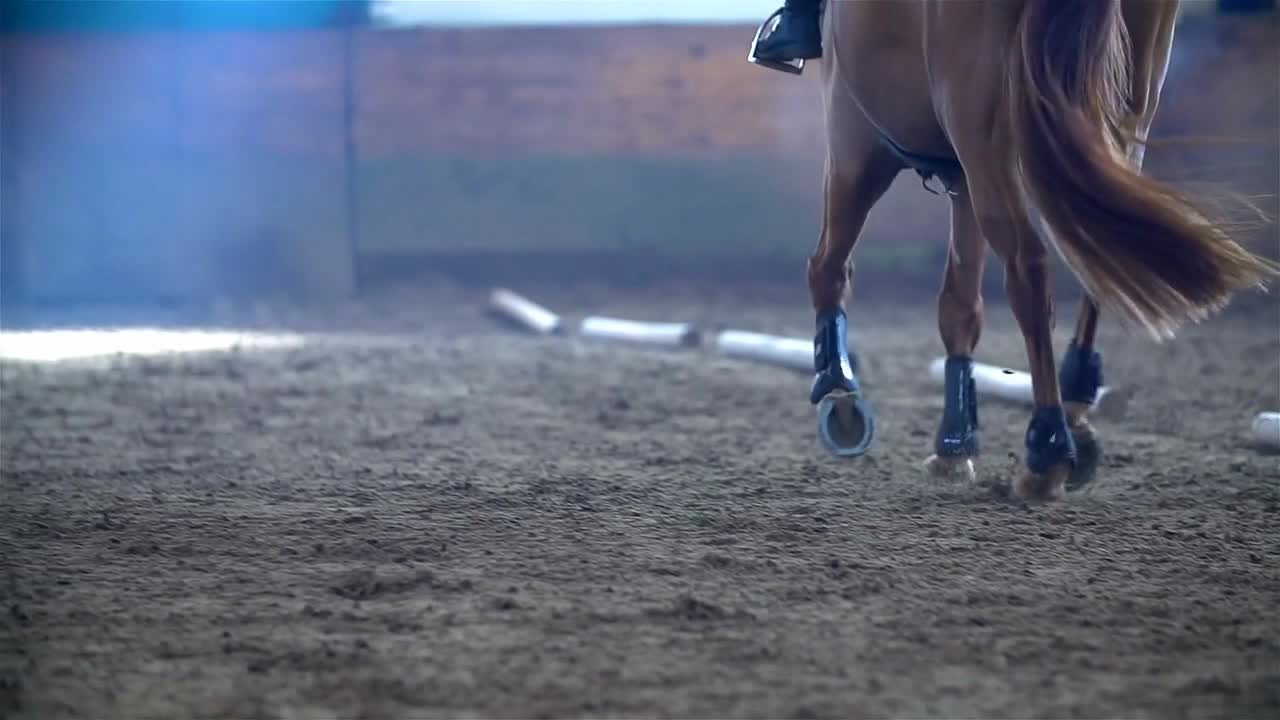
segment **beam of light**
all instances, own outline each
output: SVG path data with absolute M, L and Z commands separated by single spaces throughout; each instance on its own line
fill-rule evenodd
M 303 341 L 301 336 L 290 334 L 274 334 L 234 331 L 217 331 L 190 329 L 120 328 L 116 329 L 75 329 L 0 331 L 0 359 L 33 362 L 48 362 L 119 355 L 160 355 L 181 353 L 224 352 L 236 349 L 278 349 L 300 346 Z

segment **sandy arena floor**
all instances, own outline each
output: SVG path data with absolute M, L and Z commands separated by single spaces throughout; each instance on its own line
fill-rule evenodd
M 807 718 L 820 716 L 1273 718 L 1280 714 L 1280 457 L 1258 453 L 1245 438 L 1254 413 L 1280 407 L 1280 328 L 1274 308 L 1197 327 L 1163 348 L 1106 324 L 1107 380 L 1137 391 L 1127 417 L 1099 422 L 1107 452 L 1097 489 L 1050 507 L 1029 507 L 1007 498 L 1007 483 L 1019 470 L 1026 411 L 988 398 L 982 406 L 986 451 L 976 486 L 944 486 L 920 473 L 943 402 L 925 370 L 940 350 L 931 307 L 856 304 L 852 318 L 881 428 L 873 454 L 856 461 L 831 460 L 817 444 L 805 375 L 687 352 L 639 351 L 509 333 L 479 313 L 483 295 L 437 291 L 396 309 L 372 308 L 368 327 L 402 331 L 367 337 L 318 333 L 298 348 L 47 364 L 2 362 L 0 519 L 6 575 L 0 631 L 0 715 L 25 718 L 738 716 Z M 809 336 L 806 302 L 588 297 L 566 293 L 548 304 L 653 320 L 697 320 Z M 992 305 L 979 360 L 1024 366 L 1022 343 L 1004 307 Z M 328 321 L 294 315 L 288 324 L 319 331 Z

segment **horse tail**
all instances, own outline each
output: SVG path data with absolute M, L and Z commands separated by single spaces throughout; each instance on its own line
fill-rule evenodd
M 1173 188 L 1144 176 L 1126 160 L 1124 148 L 1128 141 L 1124 119 L 1130 112 L 1130 46 L 1119 2 L 1112 0 L 1026 0 L 1010 50 L 1007 100 L 1017 176 L 1026 200 L 1039 212 L 1058 251 L 1095 301 L 1126 319 L 1136 321 L 1157 338 L 1169 337 L 1184 320 L 1198 321 L 1226 305 L 1233 291 L 1260 284 L 1279 267 L 1245 250 Z

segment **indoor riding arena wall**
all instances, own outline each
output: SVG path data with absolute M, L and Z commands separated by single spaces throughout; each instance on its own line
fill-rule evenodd
M 5 34 L 0 52 L 0 146 L 3 150 L 3 284 L 7 296 L 36 300 L 114 300 L 251 295 L 274 289 L 302 295 L 339 295 L 436 273 L 476 282 L 575 276 L 616 283 L 684 275 L 709 283 L 764 282 L 798 286 L 819 226 L 823 131 L 816 71 L 797 78 L 749 65 L 743 57 L 753 28 L 740 26 L 457 28 Z M 1274 15 L 1236 17 L 1189 14 L 1180 27 L 1148 165 L 1151 173 L 1248 195 L 1271 217 L 1277 214 L 1278 25 Z M 900 285 L 905 278 L 935 289 L 946 242 L 946 202 L 924 193 L 915 174 L 906 173 L 875 211 L 859 254 L 859 286 Z M 1275 225 L 1249 230 L 1256 247 L 1276 255 Z

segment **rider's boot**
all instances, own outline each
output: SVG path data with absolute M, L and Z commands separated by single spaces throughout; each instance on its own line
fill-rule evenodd
M 755 45 L 754 59 L 779 63 L 797 60 L 818 58 L 822 56 L 821 19 L 821 0 L 787 0 L 781 9 L 778 25 L 770 34 Z

